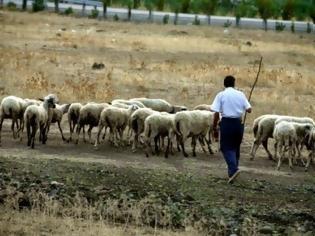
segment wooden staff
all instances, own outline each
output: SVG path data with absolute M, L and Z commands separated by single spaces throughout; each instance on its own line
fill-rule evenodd
M 256 78 L 252 87 L 249 95 L 248 100 L 250 102 L 252 95 L 253 92 L 258 80 L 261 69 L 263 57 L 261 57 L 259 65 L 259 70 L 258 70 Z M 246 118 L 247 116 L 247 111 L 244 116 L 243 123 L 245 125 Z

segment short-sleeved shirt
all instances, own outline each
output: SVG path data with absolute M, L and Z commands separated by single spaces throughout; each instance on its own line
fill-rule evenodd
M 243 114 L 247 109 L 251 108 L 251 106 L 246 97 L 244 93 L 231 87 L 229 87 L 219 93 L 218 93 L 213 102 L 211 106 L 212 111 L 221 113 L 222 117 L 231 118 L 241 118 Z

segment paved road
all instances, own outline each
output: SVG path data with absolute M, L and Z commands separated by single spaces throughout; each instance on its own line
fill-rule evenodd
M 67 8 L 71 7 L 76 13 L 80 13 L 88 16 L 95 7 L 100 11 L 100 17 L 103 11 L 102 3 L 97 1 L 79 0 L 66 0 L 68 3 L 60 3 L 59 7 L 61 11 Z M 240 28 L 263 29 L 263 19 L 250 18 L 242 18 L 240 21 Z M 235 17 L 219 16 L 211 16 L 211 25 L 219 26 L 223 26 L 229 22 L 231 26 L 235 26 L 236 22 Z M 121 19 L 127 19 L 128 14 L 127 9 L 121 8 L 108 8 L 107 13 L 108 17 L 112 17 L 116 15 Z M 134 21 L 141 21 L 139 22 L 147 21 L 149 16 L 149 12 L 145 10 L 132 10 L 132 15 L 131 20 Z M 157 23 L 162 23 L 164 15 L 169 15 L 169 23 L 172 23 L 174 20 L 174 13 L 168 12 L 163 12 L 153 11 L 153 21 Z M 179 14 L 178 19 L 178 24 L 193 24 L 195 19 L 195 15 L 191 14 Z M 275 30 L 276 22 L 281 23 L 285 25 L 285 30 L 291 30 L 292 21 L 268 20 L 268 30 Z M 307 22 L 299 21 L 295 21 L 295 30 L 298 32 L 307 32 Z M 198 14 L 197 15 L 201 25 L 208 25 L 208 16 Z M 3 0 L 6 5 L 9 1 L 14 2 L 21 8 L 22 0 Z M 47 7 L 50 11 L 54 9 L 54 3 L 50 2 L 47 2 Z M 315 26 L 313 23 L 309 23 L 313 33 L 315 32 Z M 87 2 L 84 13 L 82 3 Z M 28 7 L 31 7 L 32 1 L 28 0 Z

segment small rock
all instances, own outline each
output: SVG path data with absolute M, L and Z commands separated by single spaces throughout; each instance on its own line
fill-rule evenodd
M 59 33 L 57 33 L 56 36 L 61 37 L 61 34 Z
M 31 183 L 30 186 L 31 187 L 33 187 L 37 185 L 35 183 Z
M 61 28 L 62 31 L 66 31 L 66 28 Z
M 96 63 L 96 62 L 92 65 L 92 69 L 95 69 L 93 70 L 97 69 L 101 69 L 105 68 L 105 65 L 102 63 Z
M 248 46 L 252 46 L 252 43 L 249 41 L 247 41 L 246 44 Z
M 51 181 L 50 184 L 52 186 L 62 186 L 65 184 L 61 183 L 60 183 L 56 181 Z
M 259 231 L 260 233 L 265 234 L 272 234 L 273 232 L 273 228 L 270 226 L 263 226 Z

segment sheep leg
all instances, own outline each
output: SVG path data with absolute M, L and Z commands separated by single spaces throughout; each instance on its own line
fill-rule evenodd
M 65 137 L 64 136 L 60 123 L 60 121 L 56 122 L 58 123 L 58 127 L 61 134 L 62 139 L 63 141 L 67 141 Z
M 184 144 L 186 140 L 187 139 L 183 137 L 185 136 L 181 136 L 179 139 L 180 145 L 182 149 L 182 154 L 183 152 L 184 157 L 188 157 L 188 154 L 186 153 Z
M 192 144 L 191 142 L 192 146 L 193 157 L 196 157 L 196 138 L 194 137 L 192 137 Z
M 267 153 L 269 160 L 273 160 L 274 161 L 273 157 L 271 153 L 268 148 L 268 139 L 266 139 L 262 141 L 262 144 L 264 148 Z
M 34 149 L 35 140 L 35 136 L 38 128 L 37 124 L 33 124 L 35 125 L 32 125 L 31 140 L 31 148 Z
M 88 130 L 89 142 L 90 143 L 92 143 L 91 139 L 91 135 L 93 127 L 94 126 L 90 125 Z M 85 140 L 85 142 L 86 142 L 86 141 Z
M 82 127 L 80 124 L 77 124 L 76 133 L 76 137 L 75 144 L 78 144 L 80 132 Z M 83 131 L 84 139 L 85 137 L 84 124 L 83 126 Z
M 250 154 L 251 158 L 250 156 L 250 160 L 254 160 L 256 153 L 258 148 L 261 143 L 262 142 L 258 139 L 255 139 L 252 146 Z
M 165 153 L 165 158 L 169 158 L 168 157 L 170 146 L 170 135 L 168 135 L 167 138 L 167 145 Z
M 0 119 L 0 147 L 1 145 L 1 139 L 2 127 L 4 118 L 1 116 Z
M 68 122 L 69 123 L 70 133 L 69 142 L 72 141 L 72 134 L 74 130 L 74 123 L 70 118 Z
M 31 123 L 27 122 L 26 127 L 27 131 L 27 135 L 28 141 L 27 142 L 27 146 L 30 146 L 31 144 L 31 129 L 30 124 Z
M 153 156 L 154 154 L 158 155 L 159 155 L 159 146 L 161 145 L 157 144 L 161 142 L 159 141 L 161 141 L 159 136 L 158 135 L 154 137 L 155 151 L 154 153 L 152 151 Z
M 104 126 L 100 121 L 98 128 L 98 130 L 94 146 L 96 149 L 99 143 L 99 140 L 102 129 L 103 131 Z M 106 130 L 105 128 L 105 132 L 106 134 Z
M 277 168 L 278 171 L 280 169 L 281 163 L 283 156 L 283 146 L 281 142 L 278 142 L 278 148 L 276 149 L 279 149 L 279 158 Z
M 12 119 L 11 130 L 13 134 L 13 139 L 16 139 L 16 136 L 14 126 L 16 122 L 16 119 L 14 115 L 12 113 Z
M 132 152 L 135 152 L 137 148 L 139 137 L 139 136 L 138 132 L 134 132 L 133 142 L 132 147 Z

